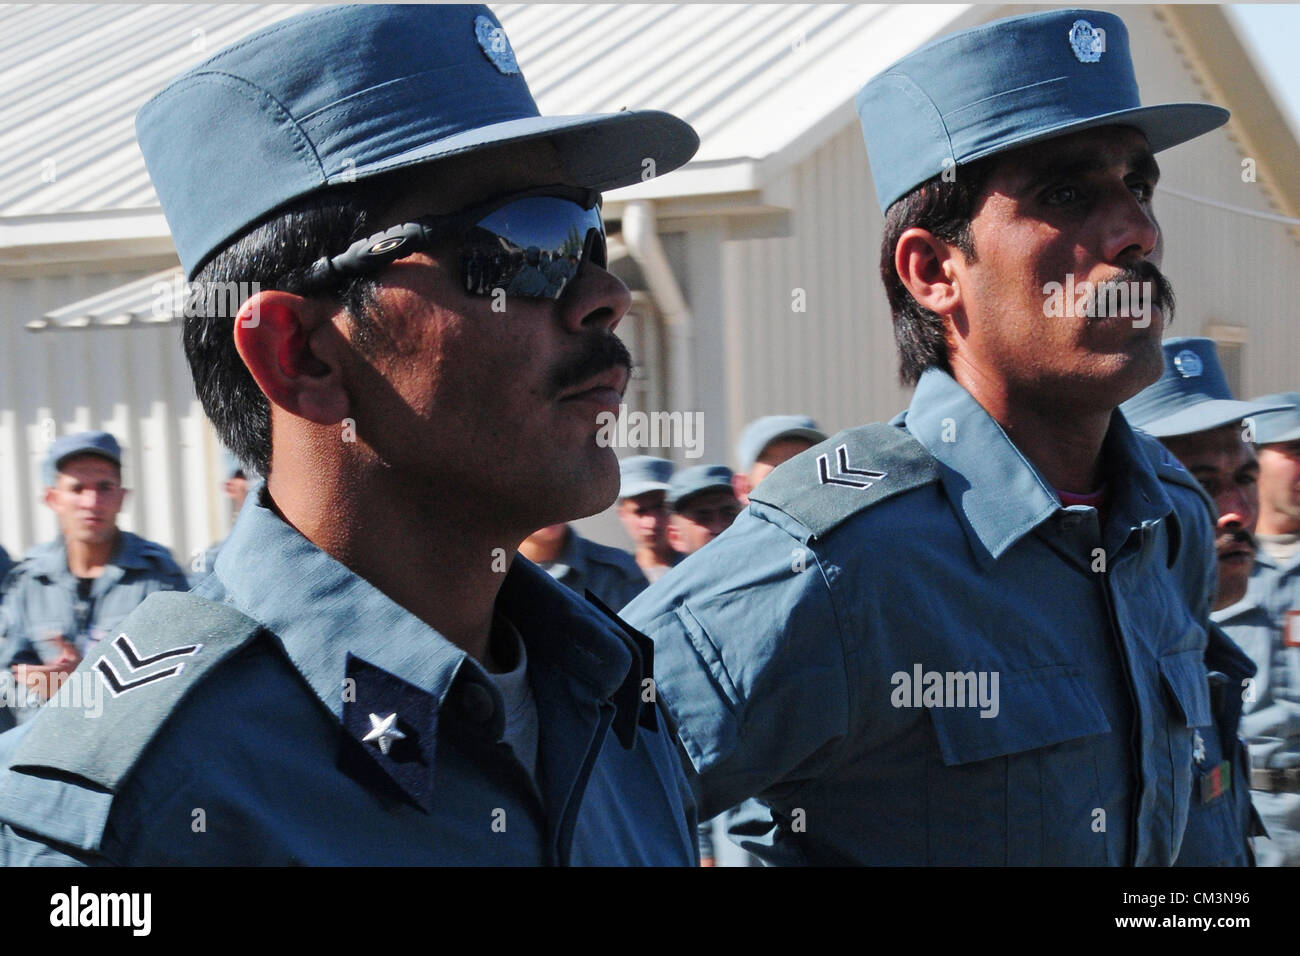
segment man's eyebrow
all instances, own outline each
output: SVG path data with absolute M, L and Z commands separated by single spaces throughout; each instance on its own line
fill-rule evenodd
M 1062 151 L 1035 164 L 1016 191 L 1022 194 L 1031 193 L 1053 181 L 1103 172 L 1108 168 L 1108 164 L 1096 151 L 1082 155 Z M 1159 166 L 1153 154 L 1144 146 L 1133 150 L 1127 158 L 1125 164 L 1129 169 L 1154 183 L 1160 178 Z

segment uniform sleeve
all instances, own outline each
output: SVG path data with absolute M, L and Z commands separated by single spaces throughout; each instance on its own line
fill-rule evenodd
M 624 610 L 624 618 L 655 641 L 655 684 L 678 725 L 680 739 L 699 776 L 702 819 L 708 819 L 754 795 L 779 805 L 832 765 L 849 723 L 849 690 L 840 626 L 834 615 L 822 563 L 799 539 L 751 510 L 744 513 L 730 530 L 666 575 Z

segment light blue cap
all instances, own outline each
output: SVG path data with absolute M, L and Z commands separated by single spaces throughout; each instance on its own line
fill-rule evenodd
M 620 460 L 620 468 L 621 482 L 619 498 L 628 498 L 654 491 L 667 491 L 674 469 L 673 463 L 666 459 L 650 456 L 633 456 Z
M 323 188 L 496 145 L 546 139 L 553 145 L 571 185 L 602 191 L 640 181 L 650 159 L 658 176 L 687 162 L 698 148 L 698 137 L 685 121 L 655 110 L 541 118 L 501 24 L 487 7 L 476 5 L 377 4 L 320 8 L 283 20 L 245 38 L 177 77 L 141 108 L 136 119 L 137 138 L 185 271 L 190 278 L 216 251 L 282 205 Z
M 703 492 L 719 489 L 732 490 L 732 471 L 724 465 L 699 465 L 681 470 L 673 476 L 667 496 L 668 504 L 677 510 L 688 499 Z
M 737 455 L 740 470 L 745 473 L 749 472 L 768 445 L 780 439 L 791 438 L 804 438 L 815 444 L 825 440 L 827 436 L 819 429 L 813 419 L 805 416 L 785 415 L 763 416 L 749 423 L 742 432 L 737 445 Z
M 1255 431 L 1255 443 L 1259 445 L 1300 440 L 1300 392 L 1288 392 L 1267 395 L 1254 399 L 1254 402 L 1265 405 L 1282 405 L 1287 407 L 1272 412 L 1260 413 L 1251 416 Z
M 1178 337 L 1165 340 L 1162 344 L 1165 367 L 1160 379 L 1119 407 L 1130 424 L 1160 438 L 1190 434 L 1223 426 L 1284 406 L 1234 400 L 1219 361 L 1214 342 L 1208 338 Z
M 51 443 L 43 470 L 43 476 L 47 486 L 54 486 L 59 468 L 64 461 L 78 455 L 95 455 L 109 460 L 120 468 L 121 464 L 121 450 L 118 442 L 112 434 L 102 431 L 87 431 L 62 436 Z
M 1124 21 L 1110 13 L 1069 8 L 1008 18 L 933 40 L 872 78 L 858 95 L 857 106 L 881 212 L 913 188 L 954 165 L 966 163 L 1038 141 L 1094 127 L 1117 124 L 1135 127 L 1144 133 L 1153 152 L 1163 150 L 1216 128 L 1228 120 L 1228 110 L 1194 102 L 1141 107 Z

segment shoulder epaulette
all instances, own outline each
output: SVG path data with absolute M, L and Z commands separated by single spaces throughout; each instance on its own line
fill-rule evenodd
M 937 463 L 924 446 L 901 427 L 883 423 L 875 423 L 840 432 L 774 469 L 749 499 L 778 509 L 802 523 L 814 536 L 824 534 L 859 511 L 910 490 L 938 481 L 940 476 Z
M 202 682 L 215 667 L 249 643 L 262 626 L 235 609 L 186 592 L 162 591 L 151 594 L 120 624 L 115 635 L 102 640 L 37 715 L 8 765 L 13 771 L 79 777 L 112 792 L 130 772 L 185 696 Z

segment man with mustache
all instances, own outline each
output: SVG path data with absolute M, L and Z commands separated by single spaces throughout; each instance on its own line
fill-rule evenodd
M 743 841 L 747 849 L 777 864 L 1168 865 L 1178 857 L 1189 811 L 1196 726 L 1207 723 L 1206 632 L 1213 589 L 1213 526 L 1201 490 L 1159 442 L 1135 432 L 1116 409 L 1162 372 L 1160 337 L 1173 303 L 1158 268 L 1163 243 L 1151 202 L 1159 173 L 1154 154 L 1222 125 L 1227 111 L 1205 104 L 1140 105 L 1123 21 L 1108 12 L 1058 10 L 1001 20 L 935 40 L 869 80 L 857 102 L 884 222 L 881 265 L 906 382 L 917 385 L 910 407 L 892 422 L 843 431 L 773 470 L 731 528 L 643 593 L 623 613 L 655 641 L 657 684 L 696 771 L 704 818 L 755 795 L 771 810 L 767 833 Z M 1065 286 L 1107 293 L 1063 302 Z
M 665 719 L 655 706 L 648 642 L 514 553 L 533 529 L 602 511 L 618 493 L 617 455 L 597 441 L 599 413 L 617 410 L 629 377 L 628 356 L 613 331 L 630 305 L 629 290 L 608 271 L 598 192 L 639 181 L 647 160 L 662 174 L 688 161 L 699 142 L 687 123 L 657 111 L 541 118 L 502 27 L 485 6 L 381 6 L 316 8 L 259 31 L 179 76 L 139 111 L 136 133 L 188 277 L 203 289 L 252 288 L 238 311 L 186 317 L 182 334 L 198 394 L 224 445 L 261 475 L 207 579 L 192 593 L 146 602 L 80 667 L 109 694 L 98 721 L 50 707 L 0 743 L 0 863 L 221 864 L 695 864 L 693 801 Z M 532 247 L 578 262 L 563 289 L 513 286 Z
M 1300 650 L 1300 478 L 1300 393 L 1290 392 L 1262 396 L 1254 401 L 1282 407 L 1250 416 L 1249 423 L 1259 468 L 1259 516 L 1257 524 L 1258 547 L 1244 598 L 1216 613 L 1216 619 L 1251 658 L 1259 670 L 1244 694 L 1242 731 L 1250 747 L 1252 796 L 1269 836 L 1254 843 L 1260 866 L 1300 866 L 1300 720 Z
M 1258 477 L 1260 469 L 1248 437 L 1253 417 L 1279 408 L 1274 404 L 1234 401 L 1211 339 L 1178 337 L 1163 342 L 1165 369 L 1160 379 L 1120 407 L 1131 424 L 1160 439 L 1198 481 L 1213 504 L 1216 527 L 1217 585 L 1212 607 L 1216 613 L 1242 600 L 1257 550 L 1254 532 L 1259 511 Z M 1256 668 L 1244 651 L 1218 626 L 1210 627 L 1205 662 L 1209 675 L 1213 721 L 1196 729 L 1194 800 L 1178 865 L 1246 865 L 1252 858 L 1247 838 L 1264 833 L 1251 806 L 1249 760 L 1238 737 L 1238 727 Z

